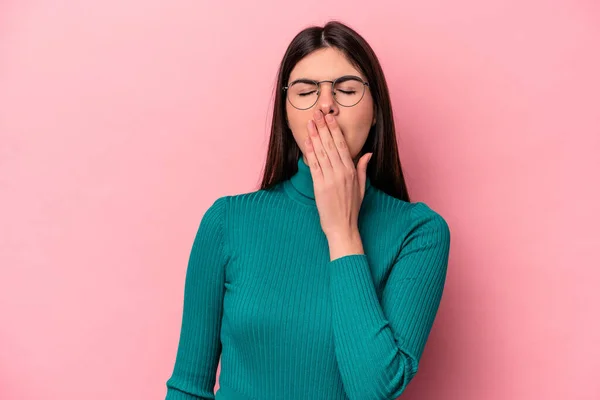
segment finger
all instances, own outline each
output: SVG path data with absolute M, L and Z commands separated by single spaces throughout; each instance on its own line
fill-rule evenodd
M 372 153 L 367 153 L 359 159 L 357 165 L 357 169 L 359 181 L 359 185 L 362 199 L 364 195 L 366 187 L 366 182 L 367 170 L 368 164 L 372 156 Z
M 314 137 L 314 132 L 316 132 L 316 127 L 312 124 L 312 120 L 309 120 L 309 134 L 305 141 L 305 147 L 306 149 L 305 154 L 310 171 L 314 182 L 322 183 L 324 178 L 320 164 L 315 152 L 313 137 Z M 319 140 L 317 133 L 315 140 Z
M 335 117 L 330 114 L 328 114 L 324 117 L 332 137 L 332 140 L 335 146 L 341 161 L 346 167 L 354 167 L 354 163 L 350 152 L 348 148 L 347 143 L 339 125 Z
M 317 159 L 324 178 L 328 178 L 333 172 L 331 163 L 328 154 L 323 145 L 321 137 L 318 129 L 314 120 L 309 120 L 308 125 L 309 136 L 312 141 L 312 145 L 315 155 L 316 159 Z
M 332 173 L 344 166 L 338 152 L 333 138 L 321 110 L 317 109 L 314 113 L 314 118 L 321 141 L 321 144 L 328 157 L 331 166 L 331 170 L 323 166 L 325 176 L 327 177 L 330 172 Z M 317 151 L 317 155 L 319 155 L 319 151 Z

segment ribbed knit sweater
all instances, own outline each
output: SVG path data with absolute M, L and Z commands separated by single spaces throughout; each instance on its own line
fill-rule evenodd
M 349 254 L 330 261 L 328 242 L 321 228 L 310 169 L 300 157 L 296 174 L 270 189 L 217 198 L 203 215 L 193 242 L 186 273 L 180 338 L 172 375 L 167 381 L 166 400 L 214 399 L 221 400 L 366 400 L 397 399 L 415 375 L 440 303 L 446 276 L 450 242 L 450 231 L 445 219 L 423 202 L 409 203 L 390 196 L 373 186 L 368 178 L 358 220 L 358 226 L 365 254 Z M 213 395 L 219 358 L 221 362 L 218 391 Z

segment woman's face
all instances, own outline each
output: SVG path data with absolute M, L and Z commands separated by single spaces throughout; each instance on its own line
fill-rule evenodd
M 308 120 L 314 119 L 314 113 L 320 109 L 324 114 L 330 113 L 334 115 L 341 130 L 355 164 L 369 133 L 370 128 L 375 124 L 376 119 L 374 111 L 373 100 L 368 86 L 366 86 L 363 98 L 355 105 L 351 107 L 343 107 L 334 100 L 331 83 L 323 82 L 320 86 L 320 94 L 315 105 L 305 110 L 296 109 L 286 98 L 286 109 L 289 126 L 298 145 L 301 150 L 305 160 L 305 140 L 308 136 Z M 297 79 L 304 78 L 310 79 L 315 81 L 328 80 L 332 81 L 339 77 L 346 75 L 355 75 L 367 81 L 366 77 L 356 70 L 339 50 L 332 48 L 324 48 L 311 53 L 298 62 L 290 74 L 289 80 L 286 85 Z

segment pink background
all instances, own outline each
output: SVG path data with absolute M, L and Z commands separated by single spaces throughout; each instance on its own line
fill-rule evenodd
M 297 4 L 281 2 L 135 1 L 15 1 L 0 2 L 0 399 L 163 399 L 173 365 L 180 328 L 184 276 L 193 237 L 202 214 L 218 196 L 256 190 L 265 155 L 276 70 L 287 44 L 301 28 L 337 17 L 362 33 L 380 57 L 392 95 L 402 160 L 414 201 L 425 201 L 449 221 L 453 237 L 446 290 L 419 372 L 402 399 L 454 400 L 600 399 L 600 255 L 600 175 L 600 7 L 596 1 L 473 0 L 393 2 L 305 1 Z

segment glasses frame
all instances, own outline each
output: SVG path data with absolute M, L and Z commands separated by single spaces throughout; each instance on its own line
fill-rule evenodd
M 317 103 L 320 96 L 321 90 L 321 83 L 328 82 L 332 84 L 332 91 L 335 86 L 335 84 L 339 79 L 346 78 L 353 78 L 363 83 L 363 92 L 360 99 L 354 104 L 350 106 L 345 106 L 338 102 L 336 97 L 336 93 L 337 92 L 333 91 L 333 97 L 336 103 L 343 107 L 347 107 L 347 108 L 356 106 L 362 99 L 366 91 L 366 87 L 370 87 L 368 82 L 363 80 L 361 77 L 353 75 L 345 75 L 332 80 L 326 80 L 318 81 L 307 79 L 299 79 L 292 82 L 287 86 L 283 86 L 282 89 L 285 93 L 286 98 L 289 103 L 295 108 L 299 110 L 306 110 L 311 108 Z M 295 82 L 302 82 L 306 83 L 313 82 L 317 87 L 317 96 L 315 102 L 306 108 L 299 108 L 294 105 L 289 98 L 288 94 L 288 90 Z

